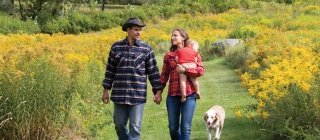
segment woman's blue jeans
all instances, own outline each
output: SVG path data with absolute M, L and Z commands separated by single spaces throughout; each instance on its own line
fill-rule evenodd
M 186 101 L 182 103 L 181 101 L 181 97 L 179 96 L 167 96 L 167 98 L 166 102 L 168 115 L 169 127 L 170 135 L 172 140 L 188 140 L 190 139 L 192 120 L 193 116 L 196 105 L 196 101 L 195 94 L 190 94 L 192 95 L 188 96 Z

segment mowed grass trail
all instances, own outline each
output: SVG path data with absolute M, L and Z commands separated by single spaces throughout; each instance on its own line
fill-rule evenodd
M 219 105 L 223 106 L 226 112 L 226 118 L 224 128 L 221 137 L 222 140 L 261 140 L 268 139 L 266 135 L 262 133 L 261 128 L 256 123 L 245 117 L 240 119 L 236 118 L 235 119 L 234 110 L 237 107 L 254 103 L 255 101 L 248 96 L 246 89 L 242 88 L 241 89 L 239 75 L 235 73 L 234 69 L 230 68 L 223 59 L 216 59 L 208 62 L 204 62 L 205 70 L 206 70 L 205 75 L 200 78 L 201 95 L 201 99 L 197 100 L 197 104 L 192 124 L 191 139 L 194 140 L 207 140 L 207 135 L 203 117 L 205 112 L 214 105 Z M 148 100 L 145 107 L 142 125 L 142 140 L 170 140 L 170 135 L 169 135 L 166 106 L 165 101 L 166 101 L 167 91 L 162 94 L 163 99 L 162 103 L 159 105 L 154 104 L 152 100 L 153 95 L 149 93 L 148 96 Z M 110 128 L 111 131 L 103 138 L 112 139 L 117 139 L 114 129 L 115 128 Z M 158 55 L 157 58 L 160 70 L 161 72 L 163 55 Z M 150 85 L 148 90 L 150 91 Z M 109 126 L 113 127 L 113 125 Z
M 242 106 L 251 104 L 256 102 L 250 97 L 249 97 L 246 89 L 241 87 L 240 84 L 241 83 L 239 75 L 234 71 L 234 69 L 227 65 L 223 59 L 217 59 L 204 63 L 206 72 L 204 76 L 200 78 L 202 99 L 198 100 L 196 109 L 193 121 L 192 135 L 191 139 L 196 140 L 203 140 L 207 139 L 207 135 L 204 123 L 203 117 L 205 112 L 214 105 L 220 105 L 226 110 L 226 115 L 225 124 L 221 135 L 221 139 L 226 140 L 261 140 L 268 139 L 266 135 L 262 133 L 259 126 L 251 120 L 246 117 L 240 119 L 235 117 L 234 112 L 235 108 Z

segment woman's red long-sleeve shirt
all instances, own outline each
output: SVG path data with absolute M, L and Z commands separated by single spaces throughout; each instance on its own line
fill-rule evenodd
M 176 52 L 167 52 L 164 57 L 163 61 L 163 65 L 160 80 L 164 90 L 164 88 L 168 80 L 170 79 L 169 84 L 168 95 L 171 96 L 181 96 L 179 78 L 179 74 L 176 70 L 176 66 L 177 64 L 175 60 L 176 54 Z M 192 68 L 186 69 L 185 74 L 189 77 L 198 77 L 203 75 L 204 73 L 204 67 L 202 63 L 202 59 L 200 55 L 198 55 L 197 60 L 198 60 L 196 68 Z M 187 96 L 195 92 L 195 90 L 189 78 L 186 83 L 186 92 Z

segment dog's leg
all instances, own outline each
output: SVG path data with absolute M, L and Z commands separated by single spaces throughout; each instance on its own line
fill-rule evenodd
M 220 126 L 219 128 L 220 130 L 218 135 L 218 139 L 220 139 L 220 138 L 222 131 L 223 126 Z
M 206 122 L 205 124 L 208 137 L 208 140 L 211 140 L 211 135 L 210 130 Z
M 217 128 L 216 127 L 215 135 L 215 139 L 219 140 L 220 139 L 219 132 L 220 134 L 219 130 L 221 129 Z
M 211 129 L 207 128 L 208 140 L 211 140 L 212 136 Z

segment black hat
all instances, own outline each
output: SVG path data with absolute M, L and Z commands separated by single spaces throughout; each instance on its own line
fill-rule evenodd
M 122 27 L 123 32 L 124 31 L 128 31 L 126 30 L 127 28 L 128 27 L 134 26 L 132 25 L 143 27 L 147 25 L 141 23 L 139 18 L 133 17 L 135 18 L 129 18 L 126 23 L 125 22 L 123 26 Z

